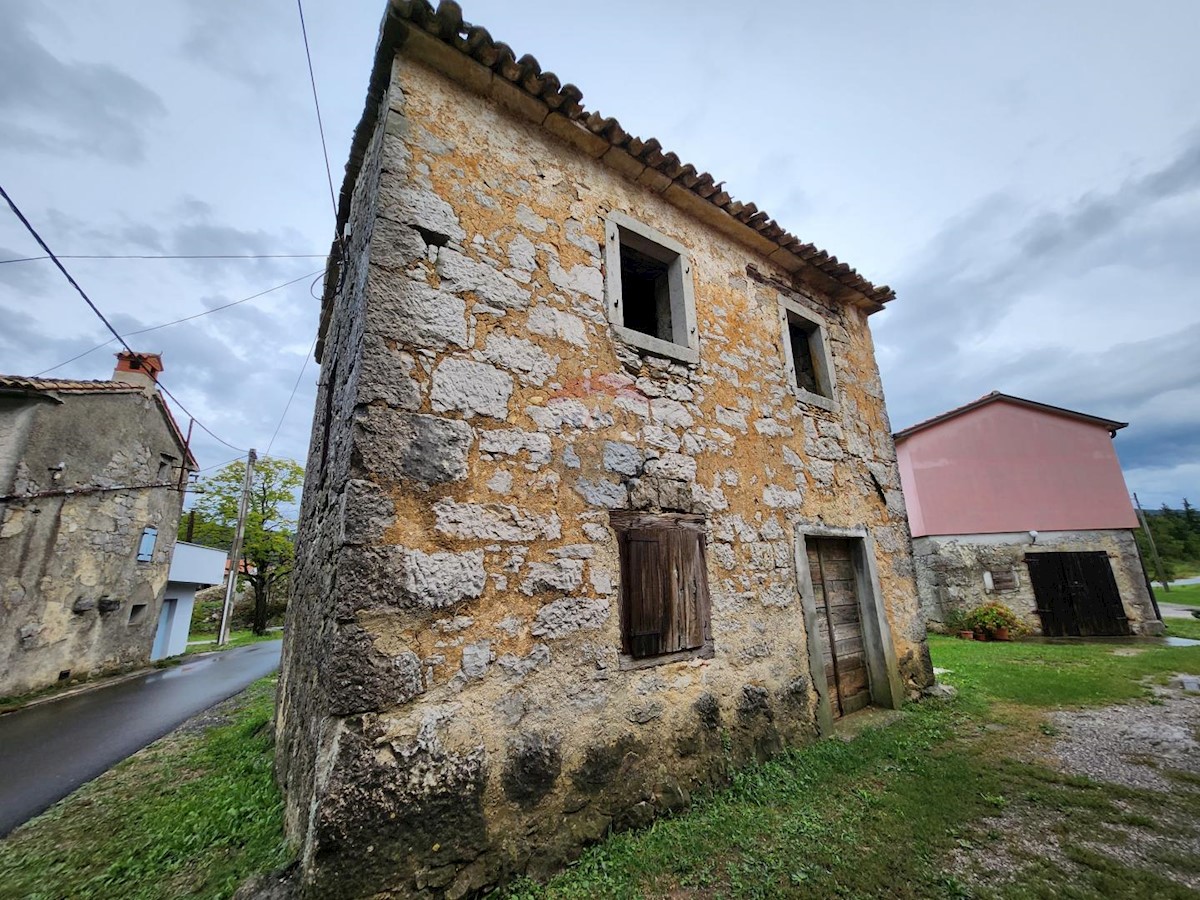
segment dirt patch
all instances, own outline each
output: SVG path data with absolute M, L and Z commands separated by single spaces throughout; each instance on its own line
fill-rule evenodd
M 1002 811 L 976 823 L 961 840 L 949 863 L 954 876 L 972 887 L 1005 894 L 1006 888 L 1052 887 L 1068 882 L 1080 889 L 1074 896 L 1111 896 L 1138 884 L 1141 896 L 1177 896 L 1178 891 L 1200 887 L 1200 696 L 1155 686 L 1153 701 L 1051 713 L 1042 729 L 1052 741 L 1039 741 L 1018 759 L 1010 759 L 1017 782 Z

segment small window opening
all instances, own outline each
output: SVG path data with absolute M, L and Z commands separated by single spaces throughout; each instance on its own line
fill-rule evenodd
M 139 544 L 137 555 L 137 562 L 148 562 L 152 561 L 155 548 L 157 533 L 157 528 L 148 527 L 144 529 Z
M 673 341 L 673 330 L 669 281 L 670 264 L 651 257 L 623 243 L 620 248 L 622 294 L 624 309 L 624 325 L 628 328 L 665 341 Z
M 616 514 L 611 521 L 617 531 L 620 567 L 622 652 L 633 660 L 693 654 L 711 646 L 710 604 L 708 589 L 703 516 L 648 514 Z
M 139 625 L 145 620 L 147 613 L 147 604 L 141 603 L 136 603 L 131 606 L 128 621 L 129 626 Z
M 68 681 L 71 675 L 71 670 L 61 670 L 58 674 L 58 681 Z
M 788 319 L 788 327 L 797 387 L 814 394 L 824 394 L 820 387 L 814 362 L 812 343 L 812 338 L 817 326 L 803 321 L 789 314 Z

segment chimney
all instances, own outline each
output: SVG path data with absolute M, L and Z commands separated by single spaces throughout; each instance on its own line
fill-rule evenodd
M 132 353 L 123 351 L 116 354 L 118 360 L 113 376 L 113 380 L 141 387 L 149 393 L 154 391 L 158 374 L 164 370 L 161 355 L 156 353 Z

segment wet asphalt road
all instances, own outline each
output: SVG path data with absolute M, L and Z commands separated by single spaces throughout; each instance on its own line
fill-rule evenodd
M 229 697 L 278 668 L 283 641 L 270 641 L 192 658 L 178 666 L 153 672 L 129 681 L 0 716 L 0 837 L 6 834 L 123 759 L 167 733 L 192 716 Z

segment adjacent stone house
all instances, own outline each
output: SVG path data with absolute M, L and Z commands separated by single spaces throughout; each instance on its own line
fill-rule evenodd
M 901 476 L 908 505 L 922 609 L 933 627 L 940 627 L 987 601 L 997 600 L 1019 613 L 1032 631 L 1052 636 L 1159 634 L 1163 631 L 1133 533 L 1138 524 L 1112 440 L 1128 424 L 995 392 L 895 434 Z
M 148 662 L 151 653 L 181 508 L 181 472 L 197 468 L 154 381 L 163 366 L 158 355 L 121 353 L 112 381 L 88 381 L 0 376 L 0 695 L 20 694 L 51 684 Z
M 893 294 L 797 238 L 652 141 L 630 137 L 615 120 L 583 111 L 580 92 L 463 21 L 456 5 L 392 2 L 383 23 L 365 112 L 355 135 L 323 303 L 318 350 L 322 371 L 302 509 L 277 716 L 277 761 L 305 896 L 465 896 L 522 872 L 547 874 L 612 829 L 642 825 L 749 762 L 828 732 L 835 718 L 869 703 L 892 707 L 932 680 L 893 445 L 867 321 Z

